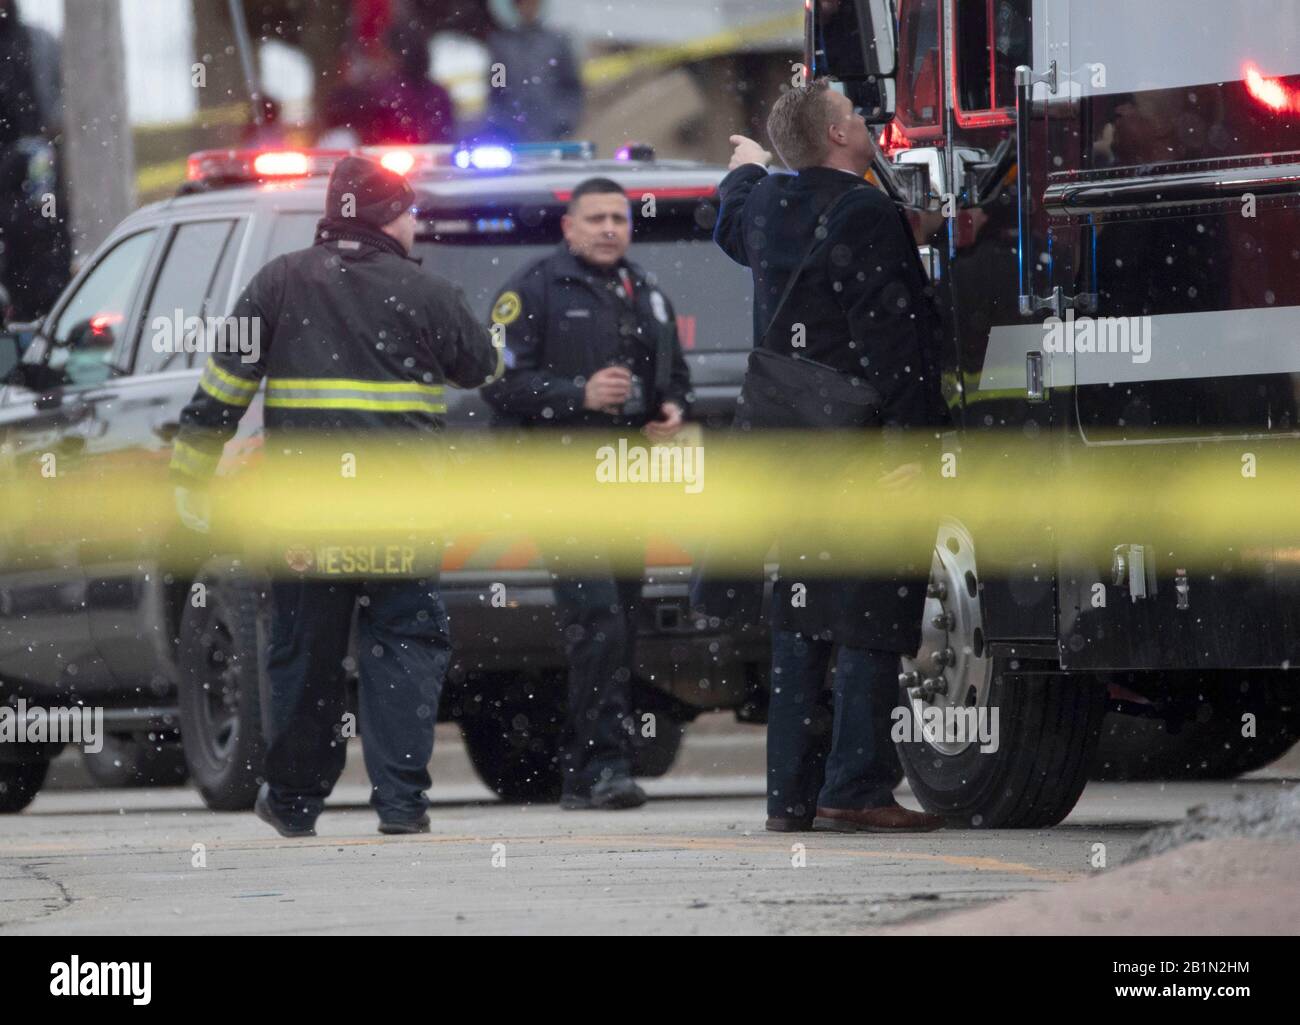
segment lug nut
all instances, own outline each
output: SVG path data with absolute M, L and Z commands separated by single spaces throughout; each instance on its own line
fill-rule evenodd
M 947 694 L 948 688 L 948 682 L 945 676 L 938 676 L 940 677 L 928 678 L 922 683 L 921 692 L 923 698 L 927 703 L 932 699 L 935 694 Z
M 948 590 L 945 582 L 940 581 L 936 583 L 932 583 L 927 586 L 927 596 L 933 598 L 937 598 L 941 601 L 946 600 L 948 594 Z
M 955 654 L 952 648 L 946 648 L 941 651 L 935 652 L 932 657 L 932 662 L 936 670 L 941 670 L 945 667 L 951 665 L 955 662 Z
M 955 614 L 951 612 L 944 612 L 934 616 L 931 622 L 934 627 L 947 631 L 952 631 L 955 627 Z
M 917 687 L 919 680 L 919 673 L 915 670 L 899 673 L 898 680 L 900 687 L 909 688 Z

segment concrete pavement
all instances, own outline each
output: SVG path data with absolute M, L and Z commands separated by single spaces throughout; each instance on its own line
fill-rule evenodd
M 897 924 L 917 925 L 1015 896 L 1048 894 L 1096 874 L 1099 853 L 1110 868 L 1154 825 L 1180 820 L 1189 807 L 1247 789 L 1287 787 L 1296 774 L 1288 762 L 1249 779 L 1226 783 L 1091 784 L 1065 824 L 1043 831 L 948 831 L 916 836 L 773 834 L 763 832 L 762 732 L 718 721 L 689 733 L 680 763 L 667 778 L 646 782 L 653 801 L 644 809 L 620 813 L 564 812 L 553 806 L 510 807 L 496 802 L 470 775 L 450 730 L 444 730 L 435 770 L 433 833 L 424 837 L 380 837 L 354 762 L 311 840 L 284 841 L 250 814 L 212 814 L 189 788 L 121 791 L 49 789 L 24 814 L 0 820 L 0 933 L 86 934 L 91 933 L 820 933 L 869 932 Z M 904 786 L 899 799 L 915 806 Z

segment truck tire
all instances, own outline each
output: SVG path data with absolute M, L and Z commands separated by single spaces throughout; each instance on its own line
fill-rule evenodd
M 908 715 L 895 724 L 898 754 L 914 794 L 926 810 L 943 816 L 956 826 L 982 828 L 1042 828 L 1057 824 L 1070 813 L 1085 785 L 1105 709 L 1106 689 L 1098 677 L 1045 672 L 1050 667 L 990 656 L 984 642 L 973 540 L 962 524 L 946 519 L 939 530 L 924 613 L 921 648 L 916 659 L 904 659 L 898 700 Z M 991 743 L 984 744 L 969 732 L 926 736 L 918 728 L 930 708 L 942 716 L 981 716 Z
M 111 734 L 104 737 L 102 749 L 95 753 L 83 752 L 83 763 L 88 773 L 97 786 L 106 788 L 159 787 L 180 786 L 187 782 L 188 775 L 183 748 L 178 738 L 162 739 L 145 734 Z
M 216 557 L 206 564 L 195 579 L 205 587 L 205 601 L 201 606 L 187 599 L 180 625 L 178 702 L 184 754 L 191 778 L 210 810 L 245 811 L 253 806 L 260 780 L 264 750 L 262 702 L 267 690 L 265 675 L 268 587 L 239 560 L 231 557 Z
M 659 778 L 669 771 L 677 758 L 686 729 L 694 716 L 694 712 L 641 676 L 634 676 L 631 691 L 631 720 L 630 757 L 632 775 L 639 778 Z M 645 736 L 648 730 L 654 736 Z
M 482 781 L 500 797 L 510 803 L 558 803 L 561 791 L 560 746 L 564 723 L 565 709 L 562 677 L 549 676 L 540 680 L 527 676 L 487 676 L 474 681 L 464 699 L 460 723 L 469 758 Z
M 49 767 L 49 761 L 41 760 L 25 762 L 0 762 L 0 814 L 8 814 L 20 812 L 30 804 L 44 783 Z
M 654 737 L 643 737 L 644 728 L 641 715 L 633 713 L 634 731 L 631 743 L 631 757 L 632 775 L 641 778 L 657 778 L 666 774 L 675 762 L 688 724 L 663 713 L 656 714 Z
M 1092 779 L 1116 781 L 1229 779 L 1264 767 L 1284 755 L 1300 738 L 1300 675 L 1280 670 L 1223 670 L 1210 673 L 1178 674 L 1188 678 L 1171 683 L 1166 673 L 1162 681 L 1175 695 L 1189 698 L 1186 719 L 1176 731 L 1161 719 L 1111 713 L 1105 719 Z M 1255 717 L 1255 737 L 1242 736 L 1243 716 L 1249 713 Z

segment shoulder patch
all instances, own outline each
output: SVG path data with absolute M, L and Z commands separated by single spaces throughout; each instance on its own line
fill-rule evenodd
M 520 295 L 514 291 L 507 291 L 498 298 L 492 310 L 492 323 L 508 326 L 517 320 L 522 312 L 522 303 Z
M 652 311 L 655 317 L 660 323 L 665 324 L 669 323 L 669 314 L 665 298 L 660 290 L 656 289 L 650 293 L 650 299 Z

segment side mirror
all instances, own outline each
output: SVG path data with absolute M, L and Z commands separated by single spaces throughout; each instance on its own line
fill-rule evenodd
M 860 109 L 868 125 L 885 124 L 893 120 L 896 108 L 896 98 L 895 83 L 892 78 L 879 77 L 871 80 L 850 80 L 842 83 L 846 95 L 855 106 Z
M 909 168 L 904 174 L 909 175 L 922 174 L 923 178 L 913 179 L 924 184 L 913 193 L 911 199 L 920 201 L 906 204 L 929 210 L 941 210 L 949 193 L 945 163 L 941 151 L 936 147 L 917 147 L 900 151 L 895 159 L 899 168 Z
M 895 0 L 806 0 L 804 72 L 807 80 L 826 77 L 845 83 L 848 97 L 862 109 L 869 124 L 884 124 L 894 119 L 893 80 L 897 66 Z M 858 94 L 848 88 L 852 82 Z

